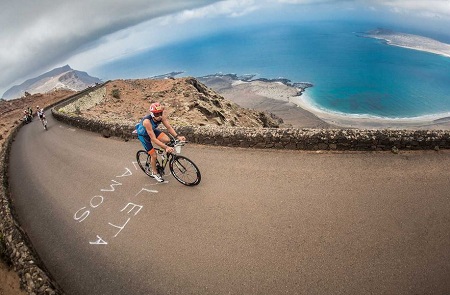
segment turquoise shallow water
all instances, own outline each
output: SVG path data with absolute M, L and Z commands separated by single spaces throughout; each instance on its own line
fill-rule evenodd
M 428 53 L 387 45 L 379 40 L 360 37 L 359 33 L 374 29 L 372 24 L 327 23 L 287 24 L 267 25 L 220 32 L 201 38 L 174 44 L 146 52 L 107 64 L 95 70 L 95 74 L 105 79 L 126 78 L 143 78 L 175 71 L 184 71 L 183 75 L 200 76 L 217 73 L 254 74 L 258 77 L 271 78 L 283 77 L 295 82 L 310 82 L 315 86 L 307 89 L 306 93 L 315 107 L 332 112 L 356 115 L 367 115 L 375 117 L 401 118 L 440 114 L 444 116 L 450 114 L 450 58 Z

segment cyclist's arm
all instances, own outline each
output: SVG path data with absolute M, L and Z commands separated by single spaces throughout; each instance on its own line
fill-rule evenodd
M 178 135 L 176 131 L 174 129 L 170 124 L 167 118 L 163 115 L 162 123 L 167 129 L 170 134 L 176 138 L 177 138 L 182 141 L 184 141 L 186 140 L 184 136 L 182 136 Z
M 153 130 L 153 128 L 151 123 L 148 118 L 143 121 L 143 126 L 144 126 L 152 142 L 165 149 L 165 151 L 168 147 L 167 145 L 158 139 L 157 138 Z

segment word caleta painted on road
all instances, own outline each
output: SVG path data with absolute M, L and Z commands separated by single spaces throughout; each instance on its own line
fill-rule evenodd
M 138 214 L 144 206 L 134 203 L 129 202 L 119 211 L 123 215 L 121 221 L 117 223 L 108 222 L 108 225 L 114 227 L 117 231 L 113 237 L 116 238 L 125 227 L 126 227 L 130 220 Z M 105 200 L 105 196 L 103 195 L 96 195 L 91 198 L 88 206 L 85 206 L 76 211 L 74 215 L 74 220 L 80 223 L 86 220 L 92 212 L 103 204 Z M 101 192 L 106 193 L 114 193 L 119 191 L 123 186 L 122 179 L 132 176 L 133 172 L 129 168 L 125 167 L 125 172 L 115 177 L 117 179 L 112 179 L 108 189 L 100 189 Z M 108 241 L 100 235 L 96 235 L 96 239 L 88 243 L 92 245 L 107 245 Z M 151 194 L 158 193 L 158 191 L 145 188 L 141 188 L 141 190 L 134 195 L 136 197 L 141 194 Z M 134 170 L 138 170 L 137 162 L 132 162 Z

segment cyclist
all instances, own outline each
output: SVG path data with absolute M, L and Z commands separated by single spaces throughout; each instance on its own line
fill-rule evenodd
M 167 117 L 164 113 L 164 107 L 158 102 L 156 102 L 151 104 L 149 109 L 150 113 L 144 117 L 136 127 L 138 137 L 146 151 L 151 157 L 151 176 L 159 182 L 163 182 L 165 180 L 157 173 L 156 164 L 156 160 L 157 156 L 154 148 L 152 142 L 162 148 L 168 153 L 171 153 L 175 150 L 165 144 L 171 141 L 167 134 L 157 129 L 161 123 L 165 126 L 170 134 L 181 141 L 185 141 L 185 137 L 178 135 L 169 122 Z
M 32 116 L 30 114 L 29 109 L 24 109 L 24 120 L 26 123 L 30 123 L 32 120 Z
M 40 120 L 44 127 L 44 129 L 46 129 L 45 122 L 44 123 L 45 118 L 44 109 L 39 108 L 39 106 L 36 106 L 37 110 L 37 115 L 38 115 Z

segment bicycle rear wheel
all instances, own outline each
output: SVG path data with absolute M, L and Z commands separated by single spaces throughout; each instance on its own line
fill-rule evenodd
M 140 168 L 149 176 L 151 176 L 151 172 L 150 155 L 144 150 L 139 150 L 136 155 L 137 162 Z
M 170 161 L 169 166 L 171 172 L 175 179 L 181 183 L 187 186 L 191 186 L 198 185 L 201 180 L 201 176 L 200 171 L 196 165 L 189 159 L 183 156 L 178 156 L 174 155 L 172 160 Z

